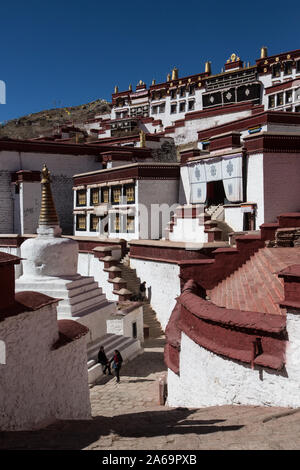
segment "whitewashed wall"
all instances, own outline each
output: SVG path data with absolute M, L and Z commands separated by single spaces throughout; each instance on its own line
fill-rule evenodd
M 264 201 L 264 181 L 263 160 L 263 156 L 261 153 L 249 155 L 248 162 L 247 187 L 247 201 L 256 203 L 257 205 L 256 227 L 258 229 L 260 225 L 264 223 L 265 219 L 264 208 L 265 199 Z
M 157 317 L 164 331 L 166 327 L 176 302 L 176 298 L 180 293 L 179 265 L 172 263 L 168 263 L 144 260 L 135 258 L 130 258 L 130 267 L 136 270 L 137 275 L 141 280 L 141 282 L 146 281 L 147 294 L 150 299 L 150 304 L 156 313 Z
M 108 300 L 117 301 L 119 297 L 113 293 L 113 284 L 108 282 L 109 276 L 108 272 L 104 271 L 104 262 L 95 257 L 93 254 L 87 253 L 78 253 L 78 273 L 83 276 L 90 276 L 94 278 L 98 285 L 102 290 Z
M 242 214 L 240 205 L 236 205 L 236 207 L 228 207 L 224 206 L 224 220 L 228 226 L 232 228 L 232 230 L 237 232 L 242 231 L 243 231 L 243 212 Z
M 136 322 L 137 332 L 137 339 L 142 342 L 144 341 L 143 326 L 143 307 L 141 306 L 130 312 L 125 315 L 116 315 L 112 318 L 107 320 L 107 333 L 110 333 L 118 335 L 122 335 L 128 337 L 132 337 L 132 324 Z
M 15 317 L 10 317 L 1 322 L 0 331 L 0 339 L 6 343 L 6 364 L 0 364 L 0 430 L 19 430 L 32 429 L 46 425 L 57 419 L 89 419 L 91 415 L 89 396 L 86 345 L 86 337 L 82 338 L 56 350 L 50 350 L 58 338 L 58 331 L 55 304 L 41 308 L 39 311 L 22 313 Z
M 180 377 L 168 370 L 168 405 L 174 407 L 203 407 L 229 405 L 245 405 L 266 406 L 299 407 L 300 403 L 299 389 L 300 385 L 300 320 L 299 315 L 287 314 L 287 331 L 289 340 L 286 355 L 286 371 L 282 373 L 267 368 L 257 367 L 251 369 L 250 365 L 224 358 L 198 345 L 183 333 L 181 339 L 180 364 Z
M 200 220 L 199 222 L 199 218 L 177 218 L 174 226 L 173 227 L 173 232 L 170 232 L 169 236 L 169 240 L 172 241 L 194 242 L 201 243 L 206 243 L 208 240 L 208 234 L 204 232 L 205 225 Z

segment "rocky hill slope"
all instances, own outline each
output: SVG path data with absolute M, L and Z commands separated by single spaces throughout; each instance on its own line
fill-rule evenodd
M 76 124 L 93 118 L 97 115 L 105 114 L 110 112 L 111 106 L 107 101 L 100 99 L 83 105 L 61 108 L 56 108 L 27 115 L 20 118 L 8 121 L 0 126 L 0 138 L 28 139 L 43 136 L 52 135 L 54 131 L 64 124 L 71 123 Z

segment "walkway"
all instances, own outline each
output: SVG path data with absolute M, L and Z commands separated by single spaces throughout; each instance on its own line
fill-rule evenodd
M 90 389 L 93 419 L 85 422 L 63 421 L 42 430 L 30 432 L 0 433 L 0 449 L 71 449 L 126 450 L 213 450 L 300 449 L 300 410 L 291 410 L 280 408 L 272 408 L 237 406 L 210 407 L 202 409 L 170 408 L 158 405 L 158 393 L 157 380 L 166 372 L 163 360 L 163 337 L 145 342 L 145 352 L 133 361 L 125 364 L 121 370 L 121 383 L 117 384 L 115 378 L 107 377 Z

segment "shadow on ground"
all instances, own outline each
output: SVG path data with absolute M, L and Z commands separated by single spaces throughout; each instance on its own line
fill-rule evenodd
M 223 424 L 226 420 L 221 419 L 203 420 L 193 420 L 187 419 L 196 411 L 183 408 L 176 408 L 176 409 L 125 414 L 112 417 L 96 417 L 89 421 L 60 421 L 44 429 L 35 431 L 9 432 L 0 432 L 0 449 L 11 449 L 16 450 L 20 449 L 67 450 L 77 450 L 82 449 L 106 437 L 113 434 L 115 439 L 130 438 L 141 438 L 167 436 L 174 434 L 179 435 L 193 434 L 202 435 L 219 432 L 232 431 L 242 429 L 243 425 L 235 426 L 226 426 Z

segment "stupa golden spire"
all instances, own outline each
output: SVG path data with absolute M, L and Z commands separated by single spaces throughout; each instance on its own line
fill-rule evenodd
M 52 194 L 51 187 L 50 173 L 45 163 L 42 172 L 42 178 L 41 180 L 42 190 L 41 207 L 39 221 L 39 225 L 48 226 L 59 226 L 59 221 L 54 202 Z

